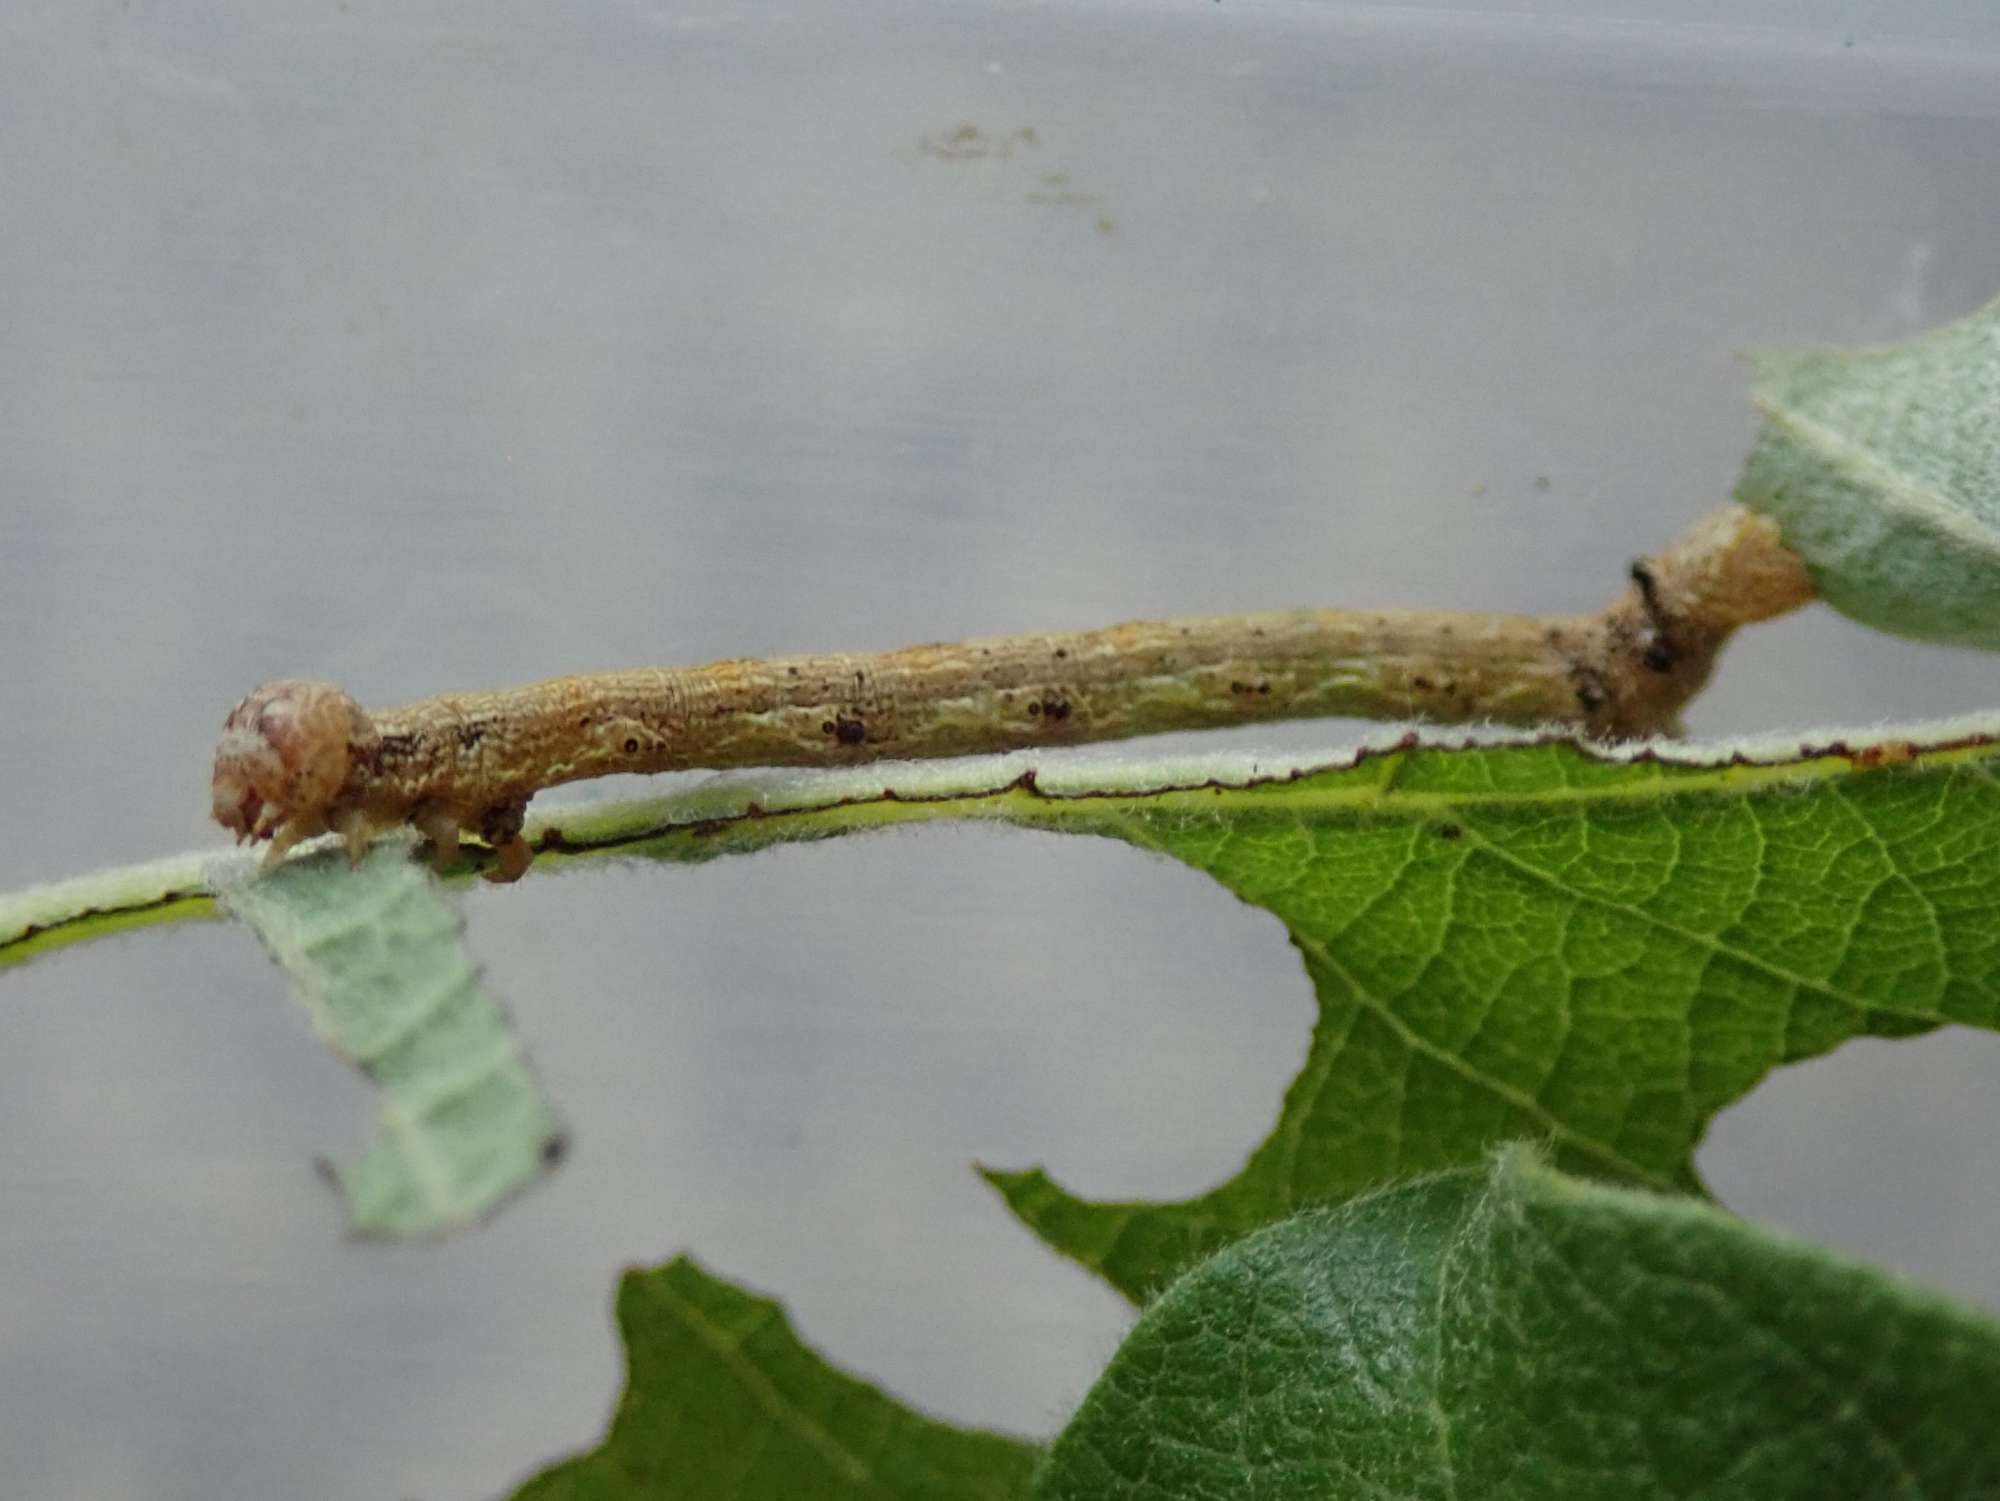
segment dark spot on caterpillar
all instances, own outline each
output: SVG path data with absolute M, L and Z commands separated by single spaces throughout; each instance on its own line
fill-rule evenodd
M 1069 654 L 1066 648 L 1055 648 L 1053 655 L 1055 659 L 1059 660 L 1067 658 Z
M 862 686 L 865 682 L 865 673 L 860 670 L 855 670 L 854 677 L 857 687 Z
M 628 754 L 636 754 L 639 749 L 639 740 L 635 737 L 627 737 L 623 744 L 624 751 Z
M 1629 574 L 1640 596 L 1647 618 L 1653 628 L 1641 657 L 1642 665 L 1655 672 L 1664 673 L 1671 670 L 1679 660 L 1679 653 L 1671 639 L 1652 567 L 1644 560 L 1637 560 L 1630 565 Z
M 1268 695 L 1271 691 L 1271 687 L 1268 681 L 1264 681 L 1259 683 L 1256 688 L 1256 692 L 1261 695 Z
M 1429 691 L 1432 686 L 1430 679 L 1422 675 L 1415 675 L 1411 680 L 1413 687 L 1420 691 Z
M 1655 576 L 1647 561 L 1641 559 L 1630 563 L 1629 576 L 1639 592 L 1647 614 L 1658 623 L 1661 613 Z
M 590 717 L 586 715 L 579 718 L 576 725 L 580 729 L 587 728 L 590 722 Z
M 470 749 L 475 746 L 483 739 L 488 727 L 487 722 L 476 722 L 460 726 L 456 732 L 456 738 L 461 749 Z
M 478 831 L 486 842 L 497 847 L 519 837 L 525 817 L 526 799 L 515 799 L 493 805 L 482 811 L 478 821 Z
M 1587 712 L 1600 708 L 1606 702 L 1604 692 L 1593 677 L 1582 677 L 1575 686 L 1575 696 L 1580 706 Z
M 865 724 L 859 719 L 841 717 L 834 720 L 833 729 L 836 738 L 841 744 L 850 745 L 860 744 L 864 741 L 866 733 Z
M 1454 841 L 1460 838 L 1463 832 L 1460 826 L 1454 823 L 1447 822 L 1440 825 L 1437 830 L 1438 837 L 1447 841 Z
M 1028 707 L 1028 712 L 1030 716 L 1039 716 L 1042 710 L 1042 706 L 1040 702 L 1031 702 Z
M 835 722 L 830 719 L 822 721 L 820 728 L 822 733 L 827 734 L 834 734 L 836 729 Z
M 415 758 L 423 749 L 423 737 L 416 733 L 381 735 L 370 756 L 371 767 L 377 774 L 381 773 L 386 765 Z
M 800 674 L 799 668 L 795 666 L 791 666 L 787 668 L 787 675 L 793 678 L 797 678 Z
M 1048 719 L 1059 721 L 1066 720 L 1070 715 L 1072 706 L 1065 700 L 1052 698 L 1045 701 L 1039 706 Z

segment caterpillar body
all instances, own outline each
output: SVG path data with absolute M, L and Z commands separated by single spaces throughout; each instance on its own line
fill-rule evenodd
M 1768 520 L 1732 505 L 1706 518 L 1671 548 L 1633 567 L 1633 582 L 1597 615 L 1547 617 L 1427 611 L 1307 610 L 1127 623 L 1096 631 L 999 637 L 866 655 L 830 654 L 572 676 L 491 694 L 447 695 L 371 715 L 333 683 L 285 678 L 257 687 L 227 716 L 213 766 L 212 816 L 241 840 L 269 840 L 272 861 L 309 836 L 336 833 L 357 858 L 379 831 L 410 823 L 430 840 L 441 866 L 455 860 L 463 831 L 493 847 L 492 877 L 516 879 L 532 858 L 521 833 L 527 802 L 542 788 L 607 774 L 753 766 L 836 765 L 883 759 L 951 756 L 1297 717 L 1340 716 L 1573 725 L 1606 737 L 1671 732 L 1680 706 L 1706 680 L 1720 647 L 1737 626 L 1787 611 L 1812 597 L 1811 581 Z

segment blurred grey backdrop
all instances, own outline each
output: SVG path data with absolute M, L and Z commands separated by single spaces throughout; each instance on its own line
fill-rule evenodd
M 0 34 L 0 890 L 218 840 L 204 822 L 207 758 L 225 710 L 265 676 L 328 675 L 375 703 L 583 669 L 1312 603 L 1586 609 L 1616 588 L 1623 564 L 1726 495 L 1755 428 L 1736 351 L 1755 345 L 1899 337 L 2000 292 L 2000 17 L 1988 3 L 1561 3 L 1534 7 L 1137 2 L 464 5 L 447 0 L 263 0 L 176 6 L 12 0 Z M 1048 1432 L 1121 1337 L 1127 1309 L 1016 1226 L 968 1167 L 1036 1163 L 1095 1196 L 1190 1195 L 1228 1175 L 1267 1128 L 1309 1034 L 1309 988 L 1274 923 L 1179 867 L 1085 841 L 958 829 L 786 851 L 698 870 L 602 870 L 470 894 L 470 928 L 576 1134 L 562 1172 L 479 1234 L 408 1248 L 350 1244 L 309 1159 L 356 1142 L 361 1086 L 316 1046 L 248 935 L 218 924 L 127 936 L 0 975 L 0 1490 L 23 1497 L 482 1497 L 599 1432 L 621 1376 L 608 1305 L 617 1269 L 682 1251 L 786 1301 L 802 1334 L 836 1360 L 949 1418 Z M 1728 1203 L 1996 1304 L 1993 1037 L 1954 1032 L 1790 1070 L 1719 1124 L 1701 1161 Z M 1816 609 L 1742 641 L 1691 719 L 1711 733 L 1950 712 L 2000 697 L 1993 659 L 1877 639 Z M 1202 743 L 1336 745 L 1352 727 L 1319 724 Z

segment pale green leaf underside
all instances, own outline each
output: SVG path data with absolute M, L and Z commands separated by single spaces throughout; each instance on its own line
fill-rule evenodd
M 1768 421 L 1737 492 L 1738 500 L 1775 518 L 1787 543 L 1804 558 L 1824 598 L 1859 621 L 1899 634 L 2000 649 L 2000 300 L 1961 320 L 1894 346 L 1759 355 L 1754 397 Z
M 1247 1237 L 1187 1274 L 1149 1308 L 1052 1450 L 1034 1492 L 1043 1501 L 1186 1501 L 1227 1496 L 1290 1501 L 1476 1497 L 1494 1501 L 1598 1501 L 1604 1497 L 1701 1498 L 1705 1501 L 1954 1501 L 2000 1495 L 2000 1325 L 1897 1279 L 1752 1226 L 1695 1201 L 1603 1187 L 1562 1176 L 1526 1149 L 1509 1148 L 1487 1170 L 1464 1169 L 1300 1216 Z
M 0 971 L 41 954 L 116 933 L 163 923 L 214 918 L 219 915 L 212 893 L 211 855 L 189 853 L 131 866 L 116 868 L 0 896 Z
M 834 1367 L 797 1340 L 778 1305 L 712 1277 L 685 1257 L 653 1270 L 627 1272 L 618 1295 L 618 1319 L 627 1354 L 627 1383 L 606 1438 L 597 1449 L 543 1472 L 518 1491 L 516 1501 L 632 1501 L 649 1497 L 696 1501 L 1003 1501 L 1023 1496 L 1039 1450 L 1021 1440 L 935 1423 Z
M 375 1087 L 375 1125 L 362 1155 L 333 1169 L 354 1229 L 363 1234 L 410 1235 L 443 1231 L 483 1216 L 545 1172 L 560 1152 L 562 1135 L 503 1010 L 485 989 L 462 940 L 462 922 L 452 901 L 401 841 L 381 843 L 357 868 L 331 852 L 295 861 L 219 892 L 227 907 L 247 922 L 288 975 L 323 1040 L 362 1069 Z

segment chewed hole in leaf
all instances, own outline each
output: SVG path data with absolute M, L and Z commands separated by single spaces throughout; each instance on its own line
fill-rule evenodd
M 1966 1146 L 2000 1137 L 2000 1099 L 1992 1085 L 2000 1073 L 2000 1036 L 1980 1029 L 1950 1027 L 1897 1043 L 1860 1038 L 1819 1059 L 1777 1071 L 1746 1098 L 1719 1114 L 1698 1156 L 1705 1182 L 1723 1203 L 1742 1213 L 2000 1309 L 2000 1271 L 1992 1255 L 1983 1207 L 2000 1201 L 2000 1156 Z M 1834 1119 L 1842 1124 L 1837 1140 L 1826 1127 Z

